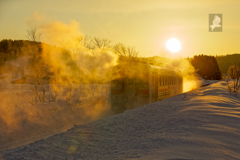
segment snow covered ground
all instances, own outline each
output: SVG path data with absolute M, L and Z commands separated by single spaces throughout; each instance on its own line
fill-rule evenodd
M 107 117 L 85 125 L 77 125 L 66 131 L 21 147 L 0 152 L 0 157 L 5 160 L 29 159 L 46 159 L 50 160 L 63 159 L 63 160 L 70 159 L 128 159 L 172 159 L 170 160 L 185 159 L 240 159 L 240 97 L 228 93 L 227 90 L 226 82 L 220 81 L 208 86 L 186 93 L 165 99 L 161 101 L 146 105 L 136 109 L 127 111 L 121 114 Z
M 75 125 L 86 124 L 111 114 L 110 107 L 108 104 L 108 98 L 105 85 L 80 85 L 82 86 L 74 85 L 70 91 L 68 86 L 62 85 L 49 85 L 50 89 L 55 87 L 58 89 L 51 89 L 51 93 L 56 95 L 56 100 L 49 100 L 49 88 L 46 89 L 45 102 L 39 102 L 35 93 L 30 89 L 35 87 L 27 84 L 13 84 L 5 82 L 0 84 L 4 84 L 4 90 L 0 90 L 0 151 L 25 145 L 35 141 L 67 130 Z M 40 95 L 42 94 L 41 90 L 43 86 L 38 86 Z

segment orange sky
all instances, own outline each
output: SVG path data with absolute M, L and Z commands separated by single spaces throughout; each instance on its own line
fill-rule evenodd
M 161 55 L 166 49 L 165 44 L 168 39 L 172 37 L 178 38 L 182 44 L 182 48 L 177 55 L 183 57 L 192 56 L 197 54 L 220 55 L 236 53 L 240 53 L 240 0 L 197 0 L 193 1 L 187 0 L 123 0 L 119 1 L 111 0 L 50 0 L 0 0 L 0 39 L 26 39 L 26 31 L 28 27 L 28 21 L 36 12 L 40 15 L 44 15 L 49 19 L 57 21 L 67 25 L 72 25 L 73 22 L 77 24 L 82 34 L 110 39 L 114 43 L 122 42 L 127 45 L 135 46 L 142 56 L 148 56 Z M 208 16 L 212 13 L 219 13 L 223 15 L 223 32 L 208 32 L 209 23 Z

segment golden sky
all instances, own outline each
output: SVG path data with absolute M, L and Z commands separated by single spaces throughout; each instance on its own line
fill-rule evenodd
M 142 56 L 148 56 L 161 55 L 166 49 L 165 44 L 168 39 L 174 37 L 181 40 L 182 48 L 177 55 L 184 57 L 198 55 L 198 54 L 217 55 L 240 53 L 240 0 L 120 0 L 31 0 L 0 0 L 0 40 L 5 39 L 26 39 L 27 19 L 33 16 L 35 12 L 45 15 L 49 18 L 66 24 L 70 24 L 74 21 L 79 25 L 80 31 L 86 35 L 110 39 L 113 43 L 117 43 L 121 42 L 130 46 L 135 46 Z M 218 13 L 222 15 L 223 32 L 209 32 L 209 14 Z

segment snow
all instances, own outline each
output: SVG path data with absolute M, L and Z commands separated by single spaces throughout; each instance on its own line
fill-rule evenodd
M 107 117 L 85 125 L 76 125 L 72 128 L 66 131 L 18 148 L 7 150 L 0 152 L 4 160 L 16 159 L 46 159 L 50 160 L 57 159 L 133 159 L 226 159 L 240 159 L 240 118 L 240 100 L 239 96 L 231 95 L 227 90 L 226 82 L 222 81 L 211 81 L 211 85 L 206 86 L 198 89 L 146 105 L 136 109 L 125 111 L 124 113 Z
M 107 115 L 111 114 L 106 90 L 107 86 L 103 85 L 76 85 L 72 86 L 71 94 L 69 97 L 69 86 L 57 84 L 47 86 L 46 97 L 46 102 L 36 102 L 36 96 L 30 87 L 35 87 L 27 84 L 11 84 L 4 80 L 4 83 L 0 83 L 6 85 L 4 89 L 0 91 L 0 151 L 25 145 L 40 139 L 48 137 L 57 133 L 65 131 L 73 126 L 92 122 Z M 54 88 L 54 87 L 58 88 L 58 95 L 55 101 L 48 101 L 49 88 Z M 40 92 L 42 86 L 38 86 Z M 95 90 L 98 94 L 92 94 Z M 54 93 L 54 89 L 50 92 Z

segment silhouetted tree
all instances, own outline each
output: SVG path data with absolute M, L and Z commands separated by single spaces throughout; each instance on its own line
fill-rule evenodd
M 191 62 L 191 63 L 194 67 L 195 68 L 197 73 L 203 78 L 209 80 L 220 80 L 221 78 L 221 72 L 220 72 L 218 64 L 215 58 L 216 57 L 211 56 L 201 55 L 197 56 L 194 56 L 194 57 Z
M 108 49 L 112 48 L 111 41 L 107 39 L 103 38 L 99 38 L 95 37 L 93 38 L 89 36 L 78 36 L 80 37 L 76 37 L 69 40 L 63 41 L 61 43 L 61 48 L 71 51 L 73 53 L 77 53 L 81 52 L 85 49 L 88 49 L 93 50 L 98 48 L 103 49 Z
M 33 27 L 29 28 L 26 32 L 26 35 L 27 39 L 31 40 L 29 41 L 40 42 L 41 41 L 41 37 L 42 35 L 37 27 Z
M 238 93 L 240 86 L 240 64 L 236 65 L 235 63 L 234 65 L 230 66 L 227 73 L 228 73 L 229 76 L 232 80 L 233 78 L 233 93 L 238 94 Z M 230 85 L 228 81 L 227 80 L 229 89 L 230 93 L 232 90 Z
M 113 48 L 114 52 L 119 56 L 119 60 L 123 62 L 133 62 L 138 61 L 137 56 L 138 58 L 138 53 L 134 47 L 128 47 L 121 43 L 116 44 Z

